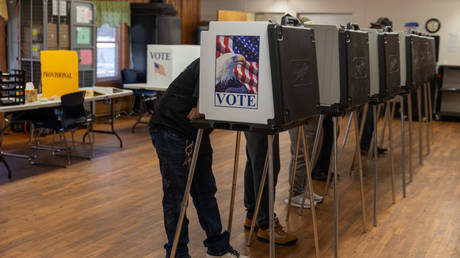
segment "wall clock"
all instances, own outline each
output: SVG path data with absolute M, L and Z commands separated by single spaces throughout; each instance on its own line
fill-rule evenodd
M 435 18 L 432 18 L 428 20 L 425 25 L 426 30 L 431 33 L 435 33 L 439 31 L 440 30 L 441 24 L 439 20 Z

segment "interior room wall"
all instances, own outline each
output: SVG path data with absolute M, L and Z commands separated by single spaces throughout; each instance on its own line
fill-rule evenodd
M 394 30 L 404 30 L 404 23 L 414 21 L 420 24 L 419 30 L 425 32 L 425 22 L 430 18 L 436 18 L 440 20 L 441 24 L 441 29 L 437 34 L 441 36 L 440 55 L 439 64 L 454 65 L 460 65 L 460 1 L 456 0 L 444 0 L 440 1 L 424 0 L 388 0 L 384 1 L 366 0 L 265 0 L 235 0 L 231 1 L 225 0 L 202 0 L 202 20 L 216 20 L 217 14 L 217 10 L 221 9 L 230 10 L 237 10 L 253 12 L 287 12 L 295 15 L 300 12 L 331 13 L 352 13 L 354 22 L 358 23 L 362 27 L 367 27 L 372 22 L 383 16 L 389 17 L 393 22 Z
M 4 71 L 6 72 L 8 70 L 7 65 L 7 39 L 6 35 L 7 35 L 6 31 L 7 23 L 1 16 L 0 18 L 0 35 L 5 35 L 1 37 L 0 38 L 0 71 Z

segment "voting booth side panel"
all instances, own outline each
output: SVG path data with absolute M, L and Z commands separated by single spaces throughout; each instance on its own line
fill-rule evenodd
M 200 112 L 204 114 L 206 119 L 235 123 L 244 123 L 268 125 L 268 121 L 274 119 L 274 108 L 267 29 L 268 22 L 211 22 L 209 32 L 202 32 L 202 43 L 200 51 Z
M 79 79 L 78 72 L 78 56 L 75 51 L 59 50 L 55 50 L 51 51 L 41 51 L 40 55 L 41 67 L 42 95 L 44 98 L 59 97 L 66 94 L 76 92 L 78 91 L 78 83 Z
M 384 87 L 385 97 L 393 97 L 400 93 L 400 63 L 399 42 L 399 38 L 398 34 L 394 33 L 384 33 L 379 35 L 380 55 L 382 61 L 380 64 L 381 69 L 380 80 Z
M 369 36 L 369 52 L 370 74 L 370 97 L 375 97 L 381 94 L 382 92 L 380 86 L 380 77 L 379 70 L 380 72 L 379 65 L 380 65 L 379 60 L 378 37 L 377 31 L 372 29 L 368 29 L 370 30 L 364 30 L 368 32 Z
M 400 86 L 406 86 L 406 77 L 407 79 L 406 71 L 407 67 L 406 66 L 406 37 L 404 32 L 399 32 L 399 40 L 400 60 Z
M 302 27 L 283 26 L 270 24 L 268 28 L 273 89 L 275 113 L 274 126 L 287 125 L 294 125 L 318 113 L 319 101 L 318 79 L 317 76 L 316 52 L 314 42 L 314 34 L 313 30 Z
M 341 99 L 340 80 L 339 46 L 339 35 L 337 27 L 333 25 L 305 25 L 306 28 L 314 29 L 316 54 L 317 68 L 319 88 L 320 106 L 325 107 L 329 107 L 340 104 Z
M 162 45 L 147 45 L 147 84 L 152 85 L 159 87 L 168 87 L 173 78 L 172 72 L 172 49 L 170 46 Z
M 348 69 L 347 73 L 348 77 L 348 99 L 349 101 L 348 106 L 352 107 L 360 105 L 368 102 L 369 96 L 370 79 L 369 76 L 369 50 L 368 33 L 361 31 L 351 31 L 351 30 L 346 33 L 347 37 L 346 41 L 347 47 L 347 61 Z
M 173 61 L 172 81 L 171 82 L 176 79 L 178 75 L 184 71 L 184 69 L 196 59 L 200 57 L 200 46 L 192 45 L 180 45 L 172 47 L 174 51 L 173 51 L 171 57 Z

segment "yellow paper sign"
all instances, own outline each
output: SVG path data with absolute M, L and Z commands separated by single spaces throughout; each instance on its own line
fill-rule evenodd
M 55 50 L 51 51 L 41 51 L 41 69 L 42 91 L 42 96 L 45 98 L 49 98 L 55 96 L 59 97 L 66 94 L 78 91 L 78 56 L 75 51 L 61 50 Z

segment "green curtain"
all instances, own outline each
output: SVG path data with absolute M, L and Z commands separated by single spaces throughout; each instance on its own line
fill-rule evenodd
M 130 6 L 130 2 L 120 1 L 92 1 L 96 8 L 96 16 L 97 26 L 99 27 L 104 24 L 107 24 L 114 28 L 118 28 L 120 24 L 124 23 L 129 26 L 131 25 Z

